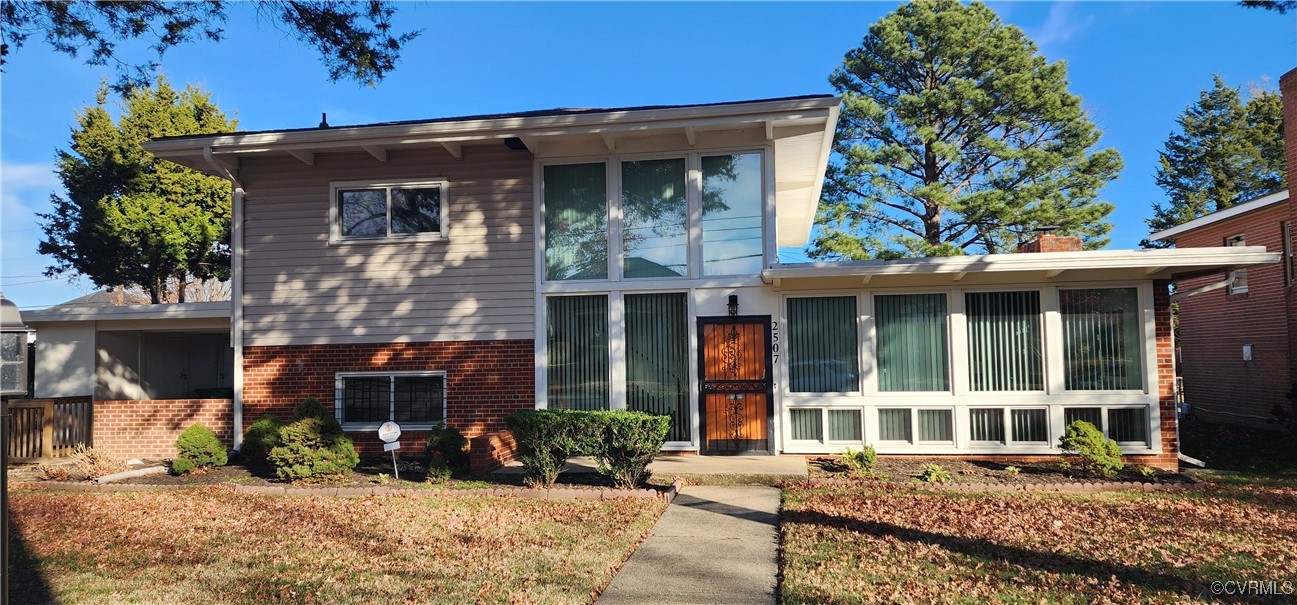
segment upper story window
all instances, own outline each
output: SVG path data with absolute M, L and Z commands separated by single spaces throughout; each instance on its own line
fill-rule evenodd
M 345 182 L 332 184 L 333 199 L 331 241 L 434 239 L 445 237 L 447 232 L 446 215 L 448 183 L 443 180 L 409 182 Z
M 545 165 L 542 170 L 542 201 L 544 229 L 545 278 L 550 281 L 660 279 L 758 275 L 764 265 L 764 213 L 766 189 L 761 152 L 710 155 L 692 153 L 679 157 L 619 158 L 599 162 Z
M 1247 283 L 1247 273 L 1246 269 L 1236 269 L 1230 273 L 1231 280 L 1228 289 L 1229 294 L 1242 294 L 1248 292 Z M 1246 246 L 1245 236 L 1240 234 L 1226 238 L 1225 243 L 1227 247 L 1241 247 Z

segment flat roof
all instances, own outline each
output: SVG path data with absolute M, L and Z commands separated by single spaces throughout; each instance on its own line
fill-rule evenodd
M 1168 229 L 1154 233 L 1149 236 L 1149 240 L 1158 241 L 1173 239 L 1177 235 L 1216 223 L 1281 202 L 1286 201 L 1289 197 L 1288 191 L 1284 190 L 1244 202 L 1235 205 L 1194 219 Z
M 23 319 L 25 323 L 68 321 L 124 321 L 174 319 L 231 319 L 231 303 L 226 301 L 180 303 L 113 306 L 88 305 L 84 306 L 58 306 L 37 310 L 23 311 Z

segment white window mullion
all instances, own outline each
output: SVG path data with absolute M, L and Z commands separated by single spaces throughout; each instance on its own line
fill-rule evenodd
M 608 276 L 611 281 L 618 281 L 622 279 L 622 268 L 624 260 L 623 227 L 623 210 L 621 192 L 621 165 L 617 158 L 611 157 L 605 162 L 607 190 L 606 194 L 607 198 L 608 252 Z
M 951 381 L 952 395 L 957 396 L 967 395 L 970 389 L 970 380 L 968 346 L 967 321 L 965 300 L 962 289 L 955 289 L 950 292 L 949 306 L 950 310 L 949 322 L 951 362 Z
M 690 278 L 699 278 L 702 274 L 702 247 L 703 243 L 702 228 L 702 183 L 701 156 L 697 153 L 689 153 L 686 158 L 686 186 L 687 218 L 686 222 L 687 244 L 686 248 L 687 274 Z
M 609 409 L 627 409 L 627 366 L 626 362 L 624 296 L 621 291 L 609 293 L 609 324 L 608 328 L 609 342 L 609 384 L 610 390 Z
M 873 297 L 868 290 L 859 295 L 860 319 L 859 323 L 861 363 L 860 370 L 862 382 L 862 394 L 873 395 L 879 393 L 879 365 L 877 353 L 877 333 Z
M 395 391 L 395 376 L 389 376 L 389 421 L 394 421 Z
M 1044 317 L 1043 343 L 1045 380 L 1044 384 L 1047 394 L 1060 394 L 1065 392 L 1065 370 L 1063 328 L 1060 308 L 1059 287 L 1049 287 L 1041 292 L 1041 304 Z

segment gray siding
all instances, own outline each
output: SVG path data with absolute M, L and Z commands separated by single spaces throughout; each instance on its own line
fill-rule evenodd
M 314 168 L 289 158 L 246 161 L 239 173 L 246 190 L 243 284 L 245 344 L 252 346 L 303 344 L 526 339 L 534 337 L 534 292 L 531 155 L 500 146 L 464 148 L 464 160 L 456 160 L 442 149 L 391 150 L 386 164 L 365 153 L 318 155 Z M 441 179 L 449 180 L 448 237 L 440 242 L 329 244 L 330 182 L 378 179 Z

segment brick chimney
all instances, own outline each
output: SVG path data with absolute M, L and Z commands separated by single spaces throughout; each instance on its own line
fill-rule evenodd
M 1057 236 L 1051 233 L 1040 233 L 1036 239 L 1019 245 L 1017 253 L 1065 252 L 1083 251 L 1082 241 L 1079 236 Z

